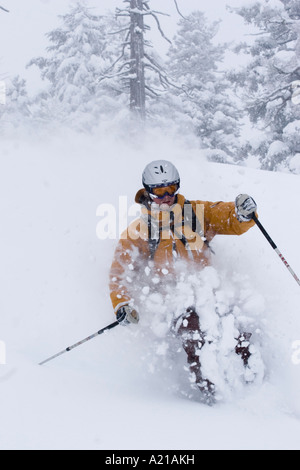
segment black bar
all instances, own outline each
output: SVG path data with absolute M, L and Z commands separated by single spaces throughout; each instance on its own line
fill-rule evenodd
M 98 335 L 99 335 L 103 333 L 107 330 L 109 330 L 113 328 L 118 325 L 119 325 L 119 322 L 117 321 L 113 323 L 102 329 L 98 331 Z
M 255 214 L 253 214 L 252 218 L 255 222 L 268 241 L 271 245 L 274 250 L 278 249 L 276 245 L 267 232 L 259 221 Z

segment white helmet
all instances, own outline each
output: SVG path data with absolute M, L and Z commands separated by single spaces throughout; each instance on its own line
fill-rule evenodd
M 163 187 L 167 186 L 171 184 L 177 184 L 179 189 L 180 183 L 180 177 L 178 172 L 175 166 L 171 162 L 164 160 L 158 160 L 152 162 L 147 165 L 143 173 L 142 177 L 142 181 L 145 188 L 148 192 L 151 192 L 151 188 L 158 187 Z

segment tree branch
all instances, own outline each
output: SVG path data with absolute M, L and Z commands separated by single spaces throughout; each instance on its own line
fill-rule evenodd
M 4 8 L 5 7 L 0 6 L 0 9 L 6 12 L 8 12 L 10 11 Z
M 184 20 L 189 21 L 188 18 L 184 17 L 180 11 L 178 5 L 177 0 L 174 0 L 174 1 L 176 8 L 176 9 L 178 13 Z
M 156 15 L 151 11 L 149 14 L 154 18 L 157 24 L 157 27 L 161 35 L 165 40 L 171 44 L 173 43 L 165 36 L 165 35 L 160 25 L 160 23 Z

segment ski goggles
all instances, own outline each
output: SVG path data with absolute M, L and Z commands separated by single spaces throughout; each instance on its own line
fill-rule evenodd
M 171 197 L 175 196 L 179 189 L 178 184 L 174 184 L 164 187 L 155 187 L 151 188 L 149 193 L 151 197 L 151 198 L 155 198 L 162 199 L 167 195 L 169 195 Z

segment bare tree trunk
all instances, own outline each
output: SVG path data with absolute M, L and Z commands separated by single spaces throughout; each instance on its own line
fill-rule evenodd
M 144 29 L 143 6 L 143 0 L 130 0 L 130 16 L 131 20 L 130 27 L 130 37 L 131 59 L 130 84 L 130 108 L 141 120 L 145 120 L 145 86 L 144 63 Z

